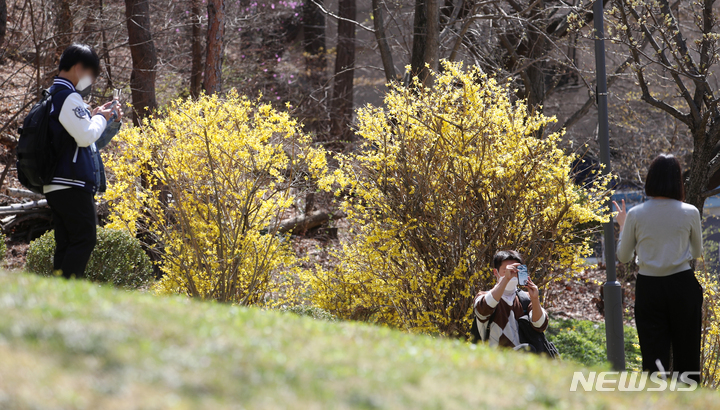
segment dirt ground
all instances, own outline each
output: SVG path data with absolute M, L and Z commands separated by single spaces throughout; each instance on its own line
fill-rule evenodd
M 578 273 L 571 279 L 551 283 L 545 295 L 544 306 L 549 313 L 559 317 L 600 321 L 604 321 L 604 306 L 601 289 L 606 277 L 606 271 L 602 269 L 589 269 Z M 626 324 L 635 326 L 634 314 L 634 292 L 635 286 L 634 279 L 622 283 L 624 320 Z

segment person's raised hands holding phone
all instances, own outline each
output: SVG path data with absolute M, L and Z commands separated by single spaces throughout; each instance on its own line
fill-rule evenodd
M 112 102 L 112 101 L 99 106 L 94 108 L 91 113 L 93 117 L 94 116 L 99 114 L 105 117 L 105 119 L 109 121 L 112 115 L 113 110 L 111 106 Z
M 528 278 L 526 286 L 529 295 L 531 300 L 531 310 L 532 308 L 531 317 L 532 321 L 535 322 L 539 321 L 542 317 L 543 312 L 541 306 L 539 299 L 539 291 L 538 286 L 534 284 L 530 278 Z

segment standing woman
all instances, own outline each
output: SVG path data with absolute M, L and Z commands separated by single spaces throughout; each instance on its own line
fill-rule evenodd
M 691 378 L 699 382 L 703 291 L 695 276 L 690 262 L 703 255 L 701 219 L 698 209 L 692 205 L 684 203 L 685 193 L 680 163 L 673 155 L 660 154 L 651 164 L 646 178 L 645 191 L 648 200 L 626 212 L 624 200 L 621 207 L 614 203 L 619 211 L 617 218 L 621 232 L 616 256 L 620 262 L 629 263 L 636 252 L 639 269 L 636 285 L 635 315 L 644 371 L 652 372 L 660 370 L 657 364 L 658 359 L 664 371 L 669 371 L 670 355 L 672 349 L 673 370 L 681 373 L 686 371 L 697 372 Z

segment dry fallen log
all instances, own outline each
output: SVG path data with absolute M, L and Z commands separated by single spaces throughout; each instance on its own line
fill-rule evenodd
M 30 213 L 41 211 L 49 210 L 46 198 L 41 200 L 27 202 L 19 204 L 14 204 L 6 206 L 0 206 L 0 216 L 7 215 L 25 214 Z
M 26 198 L 34 200 L 41 200 L 45 198 L 45 196 L 41 194 L 36 193 L 29 190 L 24 189 L 12 188 L 8 187 L 3 189 L 4 193 L 10 197 L 21 198 Z
M 341 212 L 331 212 L 319 210 L 308 214 L 299 215 L 291 218 L 280 221 L 275 225 L 271 227 L 270 231 L 277 230 L 278 233 L 284 233 L 292 231 L 294 233 L 300 233 L 321 225 L 332 218 L 333 219 L 340 219 L 345 217 L 345 214 Z
M 33 232 L 37 230 L 42 230 L 42 234 L 49 229 L 50 224 L 52 221 L 52 215 L 48 208 L 48 210 L 44 212 L 34 212 L 29 214 L 19 215 L 14 215 L 3 220 L 3 230 L 6 234 L 13 233 L 13 236 L 28 236 L 27 231 Z M 17 231 L 15 228 L 26 222 L 30 225 L 27 230 Z M 30 241 L 32 238 L 28 238 Z
M 50 209 L 47 204 L 47 200 L 43 199 L 38 201 L 33 201 L 20 204 L 14 204 L 0 207 L 0 222 L 4 234 L 12 240 L 28 242 L 36 238 L 52 228 L 52 214 Z

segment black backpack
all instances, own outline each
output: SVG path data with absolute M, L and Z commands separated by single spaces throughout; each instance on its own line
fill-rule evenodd
M 41 99 L 30 111 L 19 130 L 19 137 L 17 147 L 17 171 L 19 180 L 23 186 L 36 193 L 43 193 L 43 186 L 49 184 L 54 175 L 63 146 L 63 142 L 58 138 L 54 138 L 49 128 L 50 111 L 52 106 L 52 96 L 63 89 L 59 88 L 51 94 L 48 90 L 44 90 Z
M 552 342 L 548 341 L 544 332 L 537 332 L 532 326 L 528 310 L 530 302 L 530 298 L 527 292 L 517 289 L 516 294 L 521 303 L 523 310 L 523 316 L 517 319 L 518 323 L 518 330 L 520 343 L 529 345 L 532 352 L 537 354 L 546 353 L 550 358 L 559 359 L 559 352 Z M 481 339 L 474 310 L 473 312 L 471 331 L 471 338 L 473 343 L 478 343 Z M 485 340 L 489 339 L 489 324 L 486 328 Z M 489 323 L 492 323 L 494 316 L 494 312 L 489 318 Z

